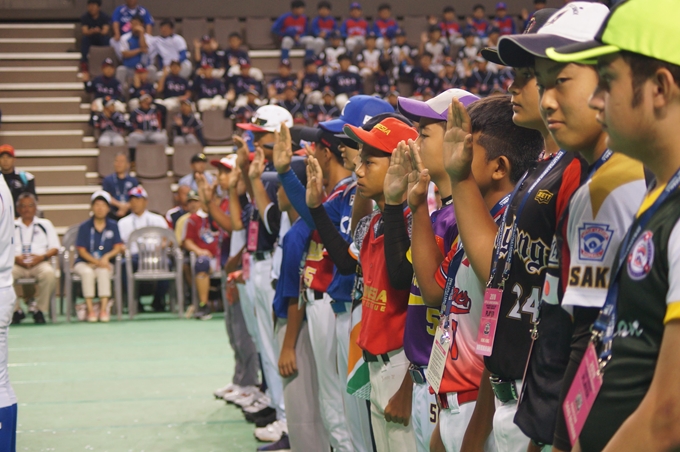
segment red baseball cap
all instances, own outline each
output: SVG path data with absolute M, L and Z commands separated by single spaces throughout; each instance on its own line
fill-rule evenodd
M 369 131 L 367 131 L 360 127 L 356 127 L 348 124 L 343 129 L 345 134 L 353 140 L 362 144 L 366 144 L 389 154 L 392 154 L 400 141 L 416 140 L 418 136 L 418 131 L 413 127 L 394 117 L 387 117 L 377 124 Z
M 13 147 L 11 145 L 7 144 L 2 144 L 4 145 L 0 145 L 0 155 L 4 154 L 8 154 L 13 157 L 15 156 L 15 151 Z
M 233 170 L 236 165 L 236 154 L 231 154 L 219 160 L 210 160 L 211 165 L 217 167 L 221 167 L 225 168 L 229 170 Z

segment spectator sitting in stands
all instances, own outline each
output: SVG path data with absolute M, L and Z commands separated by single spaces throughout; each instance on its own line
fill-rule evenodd
M 102 182 L 102 189 L 110 195 L 111 212 L 109 213 L 109 217 L 115 220 L 122 218 L 127 215 L 130 209 L 129 198 L 129 190 L 140 185 L 137 179 L 129 174 L 129 170 L 130 166 L 127 153 L 121 152 L 114 157 L 114 173 L 106 176 Z
M 310 28 L 310 32 L 313 37 L 323 39 L 324 43 L 332 33 L 338 30 L 338 26 L 335 19 L 331 14 L 332 10 L 332 6 L 330 2 L 326 1 L 320 1 L 317 6 L 318 16 L 311 20 Z
M 12 194 L 14 206 L 16 204 L 20 194 L 26 192 L 30 193 L 37 197 L 34 177 L 31 173 L 23 171 L 16 171 L 15 166 L 15 149 L 10 145 L 4 144 L 0 146 L 0 169 L 5 180 Z
M 142 65 L 148 67 L 150 80 L 155 80 L 156 76 L 156 68 L 149 65 L 155 54 L 152 45 L 155 38 L 151 34 L 145 33 L 142 16 L 135 16 L 130 23 L 131 29 L 120 38 L 119 46 L 121 53 L 122 65 L 117 68 L 116 73 L 116 78 L 125 86 L 133 76 L 138 65 Z
M 177 111 L 182 100 L 191 98 L 190 82 L 185 78 L 180 75 L 181 69 L 181 64 L 177 61 L 173 61 L 169 67 L 164 68 L 163 73 L 158 83 L 158 95 L 164 96 L 162 100 L 157 100 L 156 102 L 163 105 L 170 111 Z
M 325 81 L 318 75 L 316 60 L 312 59 L 307 59 L 305 62 L 304 70 L 300 71 L 298 85 L 301 89 L 299 96 L 300 102 L 304 104 L 317 104 L 321 102 L 321 90 Z
M 111 279 L 113 270 L 111 260 L 123 250 L 123 245 L 116 222 L 106 217 L 110 210 L 110 195 L 102 189 L 94 192 L 91 198 L 92 217 L 81 224 L 78 231 L 76 242 L 78 256 L 73 271 L 81 277 L 81 285 L 87 308 L 87 322 L 108 322 L 110 318 Z M 97 291 L 100 300 L 99 319 L 97 317 L 93 302 Z M 97 290 L 95 292 L 95 282 Z
M 213 175 L 206 171 L 208 161 L 204 153 L 198 153 L 191 157 L 191 164 L 192 172 L 184 176 L 179 180 L 178 184 L 180 187 L 185 186 L 189 187 L 191 190 L 198 191 L 198 186 L 196 180 L 196 173 L 203 175 L 208 185 L 212 186 L 215 180 Z
M 132 84 L 129 89 L 128 111 L 133 111 L 139 107 L 139 99 L 143 93 L 149 94 L 154 98 L 156 95 L 156 90 L 153 83 L 149 82 L 148 72 L 147 68 L 140 64 L 136 68 Z
M 14 251 L 15 261 L 12 271 L 12 275 L 15 281 L 24 278 L 35 278 L 37 282 L 37 302 L 32 300 L 36 290 L 34 285 L 23 285 L 23 298 L 28 307 L 28 311 L 32 313 L 33 319 L 36 324 L 46 324 L 44 313 L 49 312 L 51 295 L 55 292 L 56 282 L 56 272 L 49 260 L 58 254 L 60 243 L 55 229 L 51 221 L 36 217 L 37 207 L 37 200 L 33 194 L 25 192 L 20 195 L 16 205 L 19 218 L 15 220 L 14 239 Z M 12 324 L 17 324 L 26 317 L 17 297 L 16 309 L 13 315 Z
M 260 97 L 260 93 L 254 84 L 245 92 L 245 103 L 239 106 L 231 106 L 231 103 L 225 111 L 225 116 L 233 119 L 235 123 L 249 123 L 256 110 L 261 106 Z
M 177 220 L 182 216 L 187 213 L 188 209 L 188 201 L 187 197 L 191 190 L 189 186 L 179 186 L 175 194 L 175 198 L 177 205 L 166 212 L 165 218 L 169 227 L 176 230 L 177 224 Z
M 339 32 L 336 31 L 330 35 L 329 45 L 324 50 L 320 56 L 321 60 L 325 61 L 325 65 L 322 69 L 323 75 L 329 77 L 334 72 L 339 70 L 338 56 L 339 56 L 348 52 L 347 48 L 343 45 L 342 38 Z M 364 38 L 362 34 L 362 44 Z
M 379 48 L 382 48 L 385 40 L 391 41 L 394 38 L 396 31 L 399 27 L 397 21 L 392 16 L 391 6 L 387 3 L 383 3 L 378 6 L 378 18 L 374 20 L 371 30 L 377 35 L 377 44 Z
M 228 42 L 229 47 L 224 50 L 224 62 L 225 70 L 227 71 L 233 66 L 238 66 L 245 62 L 250 63 L 248 52 L 243 49 L 243 41 L 239 33 L 233 32 L 229 35 Z M 227 73 L 225 72 L 225 78 Z
M 475 32 L 476 36 L 480 39 L 482 45 L 486 45 L 487 37 L 487 31 L 489 27 L 489 23 L 486 17 L 486 13 L 484 5 L 480 4 L 473 5 L 473 13 L 472 17 L 467 17 L 467 22 L 468 26 L 472 28 Z
M 227 101 L 224 96 L 226 95 L 226 89 L 223 80 L 213 77 L 213 68 L 207 64 L 202 67 L 202 76 L 196 78 L 194 83 L 193 88 L 197 102 L 198 110 L 202 112 L 209 110 L 225 110 L 227 106 Z
M 94 98 L 91 104 L 91 112 L 101 112 L 103 109 L 103 100 L 108 97 L 114 100 L 116 110 L 125 113 L 125 105 L 122 101 L 123 97 L 123 92 L 121 82 L 114 77 L 115 70 L 112 58 L 106 58 L 102 63 L 102 75 L 98 76 L 91 80 L 89 73 L 83 73 L 82 77 L 85 85 L 86 92 L 94 94 Z
M 489 32 L 488 30 L 487 45 L 489 47 L 497 47 L 498 45 L 498 41 L 501 35 L 501 31 L 496 27 L 490 27 Z
M 268 86 L 268 92 L 270 100 L 282 100 L 282 95 L 285 88 L 290 85 L 297 86 L 298 80 L 296 76 L 291 73 L 291 64 L 289 60 L 281 60 L 278 69 L 279 75 L 271 80 Z
M 496 15 L 492 22 L 493 26 L 499 29 L 501 36 L 505 35 L 509 35 L 516 34 L 516 26 L 515 21 L 513 17 L 507 15 L 507 4 L 504 2 L 498 2 L 496 5 Z
M 360 69 L 359 74 L 363 77 L 372 77 L 378 70 L 380 61 L 382 54 L 381 50 L 376 45 L 377 41 L 377 37 L 374 32 L 370 32 L 366 37 L 365 42 L 365 48 L 358 53 L 356 57 L 357 65 Z
M 400 71 L 410 71 L 415 62 L 414 58 L 418 55 L 418 49 L 412 47 L 406 42 L 407 38 L 406 32 L 400 29 L 396 33 L 394 44 L 389 47 L 388 53 L 391 57 L 394 68 L 393 76 L 397 79 Z
M 425 102 L 433 98 L 435 94 L 434 93 L 433 89 L 429 87 L 426 87 L 422 92 L 421 96 L 420 96 L 422 101 Z
M 438 73 L 442 70 L 445 57 L 449 52 L 448 46 L 442 38 L 441 29 L 436 25 L 432 25 L 429 29 L 428 33 L 425 33 L 421 36 L 420 55 L 426 52 L 432 54 L 432 63 L 431 68 L 434 72 Z
M 285 87 L 282 95 L 282 100 L 278 104 L 290 112 L 293 117 L 296 124 L 306 124 L 307 121 L 306 116 L 306 111 L 304 107 L 300 102 L 297 97 L 298 94 L 295 85 L 292 84 Z
M 320 54 L 325 44 L 325 39 L 321 38 L 316 38 L 308 34 L 308 21 L 305 13 L 305 2 L 301 0 L 293 0 L 291 3 L 291 11 L 283 14 L 274 23 L 271 29 L 273 33 L 281 39 L 281 60 L 289 59 L 290 49 L 296 46 L 304 46 L 306 58 Z
M 122 50 L 120 43 L 123 35 L 131 31 L 134 26 L 132 22 L 135 17 L 138 17 L 145 33 L 149 35 L 153 35 L 153 30 L 154 20 L 150 13 L 143 7 L 138 5 L 138 0 L 126 0 L 124 5 L 118 6 L 114 11 L 112 17 L 112 22 L 113 36 L 110 41 L 110 44 L 114 49 L 119 59 L 123 59 Z
M 197 76 L 201 76 L 202 72 L 201 68 L 205 65 L 209 65 L 214 68 L 213 74 L 216 78 L 220 78 L 224 73 L 224 71 L 220 69 L 222 64 L 222 59 L 217 51 L 218 47 L 218 42 L 207 35 L 205 35 L 200 39 L 194 39 L 194 64 L 197 68 L 196 73 Z
M 118 227 L 121 240 L 130 251 L 132 259 L 133 271 L 137 271 L 139 259 L 139 251 L 136 243 L 128 243 L 132 232 L 147 227 L 156 227 L 168 229 L 168 225 L 163 216 L 151 212 L 147 210 L 148 202 L 148 195 L 145 189 L 141 186 L 137 186 L 128 191 L 131 214 L 118 221 Z M 163 312 L 165 309 L 165 296 L 169 288 L 169 281 L 157 281 L 155 285 L 154 297 L 152 305 L 155 312 Z M 144 307 L 138 299 L 138 307 L 141 307 L 140 312 L 144 312 Z M 128 304 L 134 301 L 128 300 Z M 132 282 L 126 281 L 127 285 Z
M 363 94 L 363 82 L 361 76 L 355 72 L 350 72 L 351 60 L 350 55 L 344 54 L 339 56 L 340 71 L 332 76 L 328 84 L 331 90 L 333 90 L 336 94 L 336 104 L 338 108 L 342 109 L 350 97 L 359 94 Z
M 205 140 L 203 136 L 202 129 L 203 126 L 201 122 L 196 116 L 193 111 L 191 102 L 188 100 L 181 101 L 180 112 L 174 116 L 173 133 L 174 137 L 173 142 L 174 145 L 181 144 L 195 144 L 199 143 L 203 146 L 205 146 Z
M 478 57 L 475 61 L 471 75 L 465 80 L 465 89 L 470 92 L 482 96 L 487 96 L 495 91 L 500 91 L 501 85 L 497 75 L 492 72 L 487 70 L 487 62 L 483 57 Z
M 480 50 L 475 44 L 476 36 L 472 30 L 466 30 L 463 34 L 465 41 L 465 46 L 459 50 L 458 56 L 457 67 L 460 77 L 467 77 L 471 74 L 474 62 Z
M 190 78 L 193 69 L 191 61 L 187 52 L 187 45 L 185 39 L 174 32 L 174 23 L 171 19 L 166 19 L 161 22 L 160 29 L 160 36 L 154 38 L 153 43 L 149 46 L 155 50 L 150 53 L 158 55 L 162 67 L 158 68 L 163 70 L 171 64 L 178 61 L 181 67 L 179 75 L 186 79 Z
M 130 120 L 132 132 L 128 135 L 128 146 L 131 151 L 131 160 L 134 161 L 134 157 L 137 146 L 141 143 L 160 144 L 167 145 L 168 139 L 166 131 L 162 126 L 162 119 L 163 113 L 157 105 L 153 103 L 152 97 L 148 94 L 143 94 L 140 98 L 140 106 L 130 114 Z
M 443 9 L 443 16 L 439 26 L 442 31 L 443 36 L 448 42 L 450 46 L 460 47 L 464 45 L 464 40 L 462 37 L 460 25 L 453 6 L 448 6 Z
M 451 59 L 447 58 L 444 64 L 444 69 L 443 73 L 441 77 L 441 84 L 440 88 L 442 92 L 454 88 L 459 88 L 463 85 L 464 81 L 459 75 L 456 67 L 456 63 Z
M 96 112 L 92 114 L 90 121 L 95 130 L 99 130 L 100 134 L 98 141 L 98 146 L 125 146 L 125 140 L 123 135 L 129 128 L 129 124 L 121 112 L 116 111 L 116 100 L 107 97 L 102 112 Z
M 111 18 L 105 13 L 101 11 L 101 0 L 87 0 L 87 12 L 81 16 L 81 72 L 89 72 L 88 63 L 88 55 L 91 46 L 99 46 L 104 47 L 109 46 L 109 38 Z
M 254 78 L 250 74 L 251 64 L 244 60 L 240 64 L 240 74 L 232 76 L 229 80 L 229 92 L 227 97 L 232 101 L 235 101 L 235 106 L 239 107 L 247 103 L 247 98 L 246 93 L 254 88 L 258 93 L 262 93 L 263 91 L 262 83 Z
M 328 88 L 325 88 L 322 94 L 323 101 L 320 105 L 314 104 L 307 104 L 307 116 L 312 125 L 316 126 L 321 122 L 327 121 L 336 118 L 340 116 L 340 111 L 335 103 L 335 93 Z
M 365 42 L 365 37 L 370 30 L 369 24 L 363 16 L 363 12 L 360 3 L 356 2 L 350 3 L 350 17 L 343 22 L 340 28 L 341 36 L 345 41 L 347 49 L 351 54 L 359 46 L 363 46 Z
M 431 69 L 432 55 L 426 52 L 420 56 L 418 66 L 413 69 L 410 73 L 404 73 L 401 75 L 412 77 L 413 97 L 422 97 L 425 88 L 431 88 L 433 92 L 439 92 L 441 82 L 438 76 Z
M 523 22 L 522 30 L 525 30 L 529 24 L 530 21 L 533 17 L 536 12 L 547 7 L 547 0 L 534 0 L 534 10 L 530 13 L 526 8 L 522 8 L 521 15 Z
M 384 98 L 389 92 L 393 88 L 394 82 L 392 78 L 390 77 L 389 72 L 391 64 L 391 60 L 381 60 L 379 66 L 378 72 L 378 76 L 375 82 L 374 91 L 377 96 Z

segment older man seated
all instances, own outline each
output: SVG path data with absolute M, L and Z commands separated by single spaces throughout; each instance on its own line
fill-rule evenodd
M 32 193 L 25 192 L 18 195 L 17 208 L 19 218 L 15 220 L 14 241 L 15 262 L 12 273 L 15 280 L 26 278 L 35 278 L 37 282 L 37 298 L 34 302 L 35 287 L 31 284 L 23 285 L 23 297 L 36 324 L 46 324 L 44 313 L 49 311 L 50 299 L 55 289 L 56 283 L 56 276 L 55 271 L 50 262 L 51 257 L 57 255 L 60 244 L 56 231 L 51 221 L 36 217 L 37 207 L 37 200 Z M 12 323 L 17 324 L 26 317 L 17 298 L 17 307 L 14 313 Z

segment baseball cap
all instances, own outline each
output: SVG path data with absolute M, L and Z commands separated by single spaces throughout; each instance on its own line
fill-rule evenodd
M 236 158 L 237 158 L 236 154 L 231 154 L 219 160 L 210 160 L 211 165 L 217 167 L 222 167 L 231 170 L 235 168 L 236 164 Z
M 289 59 L 282 59 L 280 62 L 279 67 L 291 67 L 291 63 Z
M 365 95 L 358 95 L 350 98 L 343 108 L 340 117 L 319 123 L 320 127 L 332 133 L 342 133 L 344 125 L 349 124 L 355 126 L 360 126 L 367 122 L 372 117 L 380 113 L 390 112 L 394 112 L 393 107 L 385 101 L 376 97 Z
M 506 65 L 514 67 L 524 67 L 531 66 L 535 57 L 547 58 L 546 49 L 553 47 L 560 47 L 572 44 L 590 41 L 600 28 L 609 11 L 603 4 L 578 1 L 567 4 L 559 10 L 534 34 L 528 34 L 505 36 L 499 40 L 498 49 L 499 57 Z
M 495 9 L 498 10 L 507 10 L 507 4 L 504 2 L 497 2 L 496 5 Z
M 292 127 L 294 123 L 293 118 L 290 112 L 284 108 L 276 105 L 266 105 L 257 109 L 251 119 L 251 123 L 238 123 L 237 127 L 255 132 L 275 132 L 280 131 L 281 124 L 285 124 L 288 128 Z
M 396 36 L 406 36 L 406 32 L 402 29 L 400 28 L 396 30 L 395 35 Z
M 204 153 L 198 153 L 194 155 L 193 155 L 191 159 L 190 163 L 203 162 L 207 162 L 207 159 Z
M 417 130 L 395 117 L 387 117 L 377 124 L 369 131 L 367 131 L 360 127 L 356 127 L 349 124 L 344 127 L 345 134 L 358 143 L 365 144 L 387 153 L 392 154 L 398 143 L 409 139 L 416 140 L 418 136 Z
M 133 197 L 143 198 L 147 199 L 148 195 L 145 189 L 141 186 L 138 186 L 134 187 L 128 191 L 128 196 Z
M 242 68 L 249 68 L 251 67 L 251 63 L 248 60 L 244 59 L 240 59 L 239 62 L 239 66 Z
M 153 98 L 149 93 L 145 92 L 143 92 L 140 97 L 140 100 L 149 99 L 153 100 Z
M 298 141 L 304 141 L 322 144 L 330 149 L 334 153 L 341 156 L 341 153 L 338 147 L 341 143 L 340 139 L 333 133 L 324 129 L 316 127 L 302 127 L 299 132 Z
M 200 199 L 199 195 L 198 194 L 195 190 L 190 190 L 187 195 L 187 200 L 190 201 L 199 201 Z
M 111 205 L 111 198 L 109 193 L 103 190 L 97 190 L 92 194 L 91 199 L 91 204 L 98 199 L 102 199 L 107 202 L 107 204 Z
M 252 94 L 259 97 L 260 93 L 254 85 L 250 85 L 247 91 L 247 93 Z
M 584 42 L 550 49 L 546 53 L 550 59 L 560 62 L 587 62 L 602 56 L 622 51 L 626 51 L 663 61 L 676 65 L 680 65 L 680 55 L 677 50 L 674 39 L 677 34 L 677 26 L 680 16 L 677 2 L 672 0 L 658 0 L 652 4 L 639 0 L 627 0 L 614 7 L 594 37 Z
M 112 58 L 105 58 L 102 62 L 102 67 L 105 66 L 114 66 L 114 62 L 113 62 Z
M 203 43 L 207 43 L 211 42 L 211 39 L 209 35 L 204 35 L 201 39 L 201 40 Z
M 140 63 L 135 66 L 135 73 L 141 73 L 148 72 L 146 67 L 142 64 Z
M 335 97 L 335 93 L 329 88 L 328 89 L 324 89 L 322 93 L 322 97 L 323 95 L 324 97 L 330 95 L 331 97 Z
M 398 103 L 399 111 L 410 120 L 416 122 L 423 118 L 427 118 L 446 122 L 449 108 L 453 98 L 457 99 L 466 107 L 477 100 L 479 100 L 479 97 L 467 91 L 460 89 L 449 89 L 432 98 L 426 102 L 404 97 L 398 97 Z
M 371 31 L 366 34 L 365 39 L 377 39 L 377 36 L 375 32 Z
M 558 11 L 556 8 L 545 8 L 538 11 L 533 14 L 523 32 L 523 34 L 534 34 L 538 32 L 554 13 Z M 489 62 L 501 65 L 506 65 L 499 57 L 497 47 L 485 48 L 481 50 L 481 55 Z
M 362 9 L 362 8 L 359 2 L 352 2 L 350 5 L 349 9 L 351 10 L 354 9 Z
M 4 145 L 0 145 L 0 155 L 5 154 L 7 154 L 13 157 L 15 156 L 15 150 L 12 145 L 6 144 L 2 144 Z

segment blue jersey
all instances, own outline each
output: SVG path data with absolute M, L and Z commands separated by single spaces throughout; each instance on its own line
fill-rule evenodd
M 94 224 L 94 219 L 90 218 L 81 224 L 78 231 L 76 242 L 76 248 L 85 248 L 94 258 L 100 258 L 111 251 L 114 245 L 123 243 L 120 237 L 119 230 L 117 224 L 114 220 L 107 218 L 105 229 L 100 232 L 95 229 Z M 86 262 L 79 255 L 75 262 Z
M 85 90 L 89 93 L 93 93 L 95 99 L 109 97 L 119 100 L 122 100 L 122 85 L 115 77 L 106 77 L 101 75 L 85 83 Z
M 298 299 L 300 292 L 300 269 L 301 263 L 309 242 L 309 238 L 311 231 L 305 222 L 298 218 L 285 235 L 281 245 L 283 252 L 280 272 L 273 303 L 273 310 L 277 317 L 282 318 L 287 318 L 287 311 L 290 298 Z
M 128 174 L 122 179 L 118 178 L 117 174 L 113 173 L 104 178 L 102 184 L 102 189 L 110 194 L 112 198 L 113 198 L 120 202 L 129 202 L 129 197 L 128 193 L 130 189 L 139 185 L 138 180 Z
M 114 10 L 112 17 L 112 23 L 118 22 L 120 25 L 120 33 L 123 34 L 129 32 L 131 28 L 130 23 L 133 17 L 138 15 L 142 17 L 145 25 L 154 25 L 154 20 L 150 13 L 142 6 L 138 6 L 132 9 L 125 5 L 121 5 Z
M 180 97 L 186 94 L 186 91 L 190 89 L 189 81 L 178 75 L 169 74 L 166 78 L 164 83 L 163 92 L 164 99 L 175 97 Z

